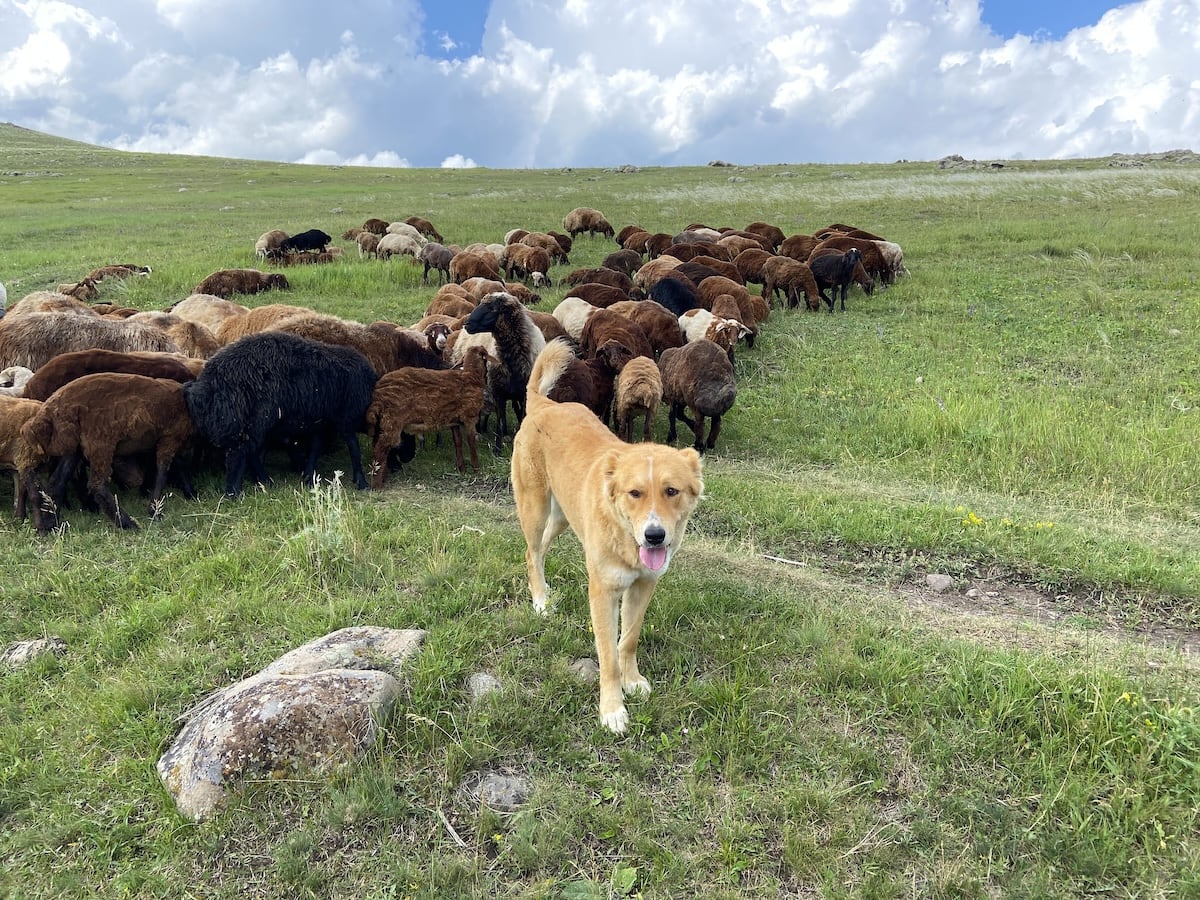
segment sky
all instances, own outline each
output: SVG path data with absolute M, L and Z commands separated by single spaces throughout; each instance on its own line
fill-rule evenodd
M 979 160 L 1091 157 L 1195 147 L 1200 130 L 1200 0 L 1146 0 L 1121 4 L 1093 0 L 543 0 L 355 0 L 343 3 L 303 0 L 0 0 L 0 121 L 119 149 L 333 165 L 526 168 L 693 165 L 719 160 L 741 165 L 936 160 L 953 153 Z

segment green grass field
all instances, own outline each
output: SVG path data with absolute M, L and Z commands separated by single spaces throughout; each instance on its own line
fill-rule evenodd
M 1106 160 L 1016 161 L 998 170 L 942 170 L 935 164 L 540 171 L 355 169 L 118 153 L 0 125 L 0 276 L 11 302 L 114 261 L 152 264 L 153 276 L 104 286 L 105 298 L 142 309 L 164 309 L 216 268 L 254 265 L 253 241 L 267 229 L 344 231 L 370 217 L 426 216 L 451 242 L 498 241 L 509 228 L 557 228 L 568 209 L 585 204 L 652 231 L 770 221 L 790 234 L 847 221 L 903 244 L 910 275 L 874 297 L 852 292 L 845 315 L 775 310 L 754 350 L 738 351 L 739 398 L 705 467 L 706 490 L 685 546 L 651 604 L 640 657 L 655 694 L 631 705 L 632 731 L 617 739 L 598 725 L 596 690 L 569 675 L 570 660 L 593 654 L 578 542 L 560 538 L 547 569 L 559 606 L 546 620 L 531 610 L 504 456 L 481 451 L 482 472 L 457 475 L 450 447 L 427 448 L 378 494 L 326 484 L 310 491 L 282 470 L 272 488 L 225 501 L 220 471 L 201 474 L 199 502 L 169 497 L 162 520 L 147 523 L 136 491 L 122 496 L 145 528 L 123 534 L 98 515 L 69 509 L 66 528 L 45 537 L 4 516 L 0 643 L 58 634 L 68 654 L 0 675 L 0 892 L 13 897 L 1155 897 L 1200 895 L 1200 723 L 1196 722 L 1200 560 L 1200 168 L 1169 162 L 1118 168 Z M 368 757 L 333 775 L 247 785 L 221 815 L 197 825 L 179 816 L 153 770 L 185 710 L 206 693 L 257 671 L 289 649 L 336 628 L 363 624 L 429 630 L 402 704 Z M 364 261 L 351 251 L 334 265 L 287 269 L 293 290 L 275 299 L 365 321 L 415 322 L 434 291 L 408 263 Z M 483 768 L 520 773 L 535 785 L 527 807 L 510 816 L 467 804 L 456 788 Z M 467 702 L 466 678 L 479 670 L 501 679 L 502 692 L 477 707 Z M 596 265 L 616 244 L 579 239 L 571 266 Z M 931 572 L 955 576 L 947 595 L 925 589 Z M 544 290 L 540 309 L 553 310 L 566 288 Z M 349 462 L 332 454 L 322 468 L 327 480 Z

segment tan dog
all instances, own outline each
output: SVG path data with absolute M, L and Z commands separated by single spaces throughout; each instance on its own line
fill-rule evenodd
M 703 490 L 700 457 L 694 450 L 649 443 L 633 445 L 622 442 L 590 410 L 578 403 L 556 403 L 545 396 L 574 353 L 563 340 L 551 341 L 535 362 L 527 387 L 527 414 L 514 440 L 511 474 L 517 511 L 527 544 L 526 563 L 534 607 L 543 612 L 547 609 L 547 585 L 544 572 L 545 555 L 552 541 L 570 525 L 583 545 L 589 579 L 588 594 L 600 674 L 600 712 L 602 724 L 617 734 L 627 731 L 629 719 L 622 695 L 650 693 L 650 684 L 639 672 L 636 652 L 643 619 L 655 587 L 681 544 L 687 521 Z

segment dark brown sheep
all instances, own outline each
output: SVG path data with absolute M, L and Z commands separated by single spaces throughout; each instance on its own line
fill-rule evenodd
M 63 505 L 66 484 L 80 461 L 88 462 L 88 493 L 119 528 L 137 528 L 137 522 L 121 509 L 109 486 L 115 456 L 150 452 L 155 454 L 156 474 L 149 501 L 149 514 L 153 518 L 161 514 L 161 502 L 171 468 L 178 454 L 195 440 L 196 427 L 186 407 L 181 382 L 132 374 L 98 373 L 83 376 L 64 385 L 42 404 L 42 409 L 21 428 L 22 437 L 42 456 L 61 459 L 49 491 L 58 509 Z M 189 500 L 196 496 L 184 471 L 178 472 L 182 492 Z
M 686 339 L 679 324 L 678 316 L 669 309 L 656 301 L 647 299 L 639 301 L 628 300 L 613 304 L 607 308 L 626 316 L 640 326 L 649 340 L 656 354 L 670 347 L 682 346 Z
M 776 226 L 763 222 L 752 222 L 745 227 L 744 231 L 760 236 L 765 239 L 769 246 L 767 248 L 777 252 L 784 240 L 785 236 L 782 230 Z
M 802 296 L 809 309 L 816 310 L 820 309 L 821 298 L 813 275 L 807 264 L 786 256 L 776 256 L 764 263 L 763 270 L 764 281 L 762 295 L 769 303 L 773 301 L 777 292 L 781 292 L 789 307 L 794 308 L 798 306 Z
M 550 254 L 545 248 L 519 243 L 508 246 L 504 270 L 505 277 L 509 279 L 515 276 L 520 279 L 529 280 L 538 285 L 549 285 Z
M 424 336 L 385 322 L 378 322 L 367 325 L 330 315 L 311 312 L 286 318 L 275 323 L 269 330 L 295 335 L 324 343 L 356 349 L 365 356 L 378 376 L 401 367 L 414 366 L 437 369 L 447 367 L 441 355 L 431 351 Z
M 733 365 L 724 351 L 714 343 L 702 340 L 689 343 L 682 347 L 664 351 L 660 363 L 663 386 L 663 399 L 669 408 L 669 429 L 666 441 L 671 444 L 677 437 L 677 419 L 681 419 L 694 433 L 694 449 L 701 453 L 714 447 L 720 432 L 723 417 L 733 407 L 737 392 Z M 705 434 L 706 418 L 711 420 L 710 430 Z M 688 416 L 689 408 L 694 413 L 695 419 Z
M 618 288 L 607 285 L 595 283 L 584 283 L 570 289 L 564 297 L 577 297 L 585 300 L 592 305 L 602 309 L 614 303 L 629 299 L 629 293 Z
M 43 403 L 31 399 L 0 395 L 0 470 L 13 472 L 14 498 L 14 516 L 21 521 L 31 511 L 34 527 L 41 534 L 57 526 L 57 519 L 50 503 L 44 502 L 50 497 L 37 474 L 44 455 L 31 447 L 21 434 L 22 426 L 40 412 Z
M 430 221 L 422 217 L 416 215 L 407 217 L 403 222 L 414 227 L 423 235 L 431 241 L 439 243 L 444 243 L 444 238 L 438 231 Z
M 796 234 L 786 238 L 781 244 L 778 250 L 778 255 L 789 257 L 802 262 L 806 261 L 819 242 L 815 237 L 805 234 Z
M 380 218 L 369 218 L 362 224 L 362 230 L 371 233 L 382 236 L 387 233 L 387 230 L 390 223 Z
M 587 268 L 575 269 L 568 274 L 565 280 L 568 285 L 575 286 L 586 283 L 594 283 L 605 284 L 622 289 L 627 292 L 633 290 L 634 284 L 631 275 L 604 267 Z
M 273 289 L 285 290 L 290 287 L 287 278 L 279 273 L 265 273 L 256 269 L 226 269 L 214 272 L 201 281 L 193 290 L 193 294 L 209 294 L 226 299 L 235 294 L 253 294 Z
M 615 340 L 632 350 L 634 354 L 651 358 L 655 357 L 654 349 L 643 329 L 627 317 L 607 309 L 599 309 L 589 316 L 583 327 L 580 340 L 581 355 L 586 359 L 595 356 L 600 347 L 610 340 Z
M 601 267 L 623 273 L 631 278 L 644 261 L 641 253 L 634 250 L 622 249 L 609 254 L 602 260 Z
M 773 254 L 764 250 L 751 248 L 740 252 L 733 262 L 744 284 L 763 284 L 763 265 Z
M 472 277 L 481 277 L 499 281 L 500 273 L 499 267 L 494 257 L 489 254 L 460 252 L 454 255 L 450 262 L 448 271 L 450 282 L 461 283 Z
M 60 354 L 41 366 L 25 386 L 24 398 L 44 401 L 63 385 L 83 376 L 100 372 L 131 374 L 174 380 L 181 383 L 192 380 L 196 376 L 177 354 L 153 352 L 122 352 L 100 349 L 90 349 Z
M 635 224 L 625 225 L 619 232 L 617 232 L 614 239 L 617 244 L 623 247 L 625 241 L 628 236 L 638 231 L 645 232 L 646 230 L 640 226 Z

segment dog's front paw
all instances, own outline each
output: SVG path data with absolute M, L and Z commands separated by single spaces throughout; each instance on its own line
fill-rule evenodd
M 626 708 L 622 705 L 612 712 L 601 714 L 601 721 L 603 725 L 615 734 L 623 734 L 628 730 L 629 718 Z
M 650 695 L 652 691 L 650 683 L 643 677 L 639 677 L 633 680 L 622 683 L 622 688 L 625 695 L 633 697 L 646 697 Z
M 536 612 L 544 616 L 548 616 L 554 605 L 545 597 L 539 598 L 534 596 L 533 601 L 533 605 Z

